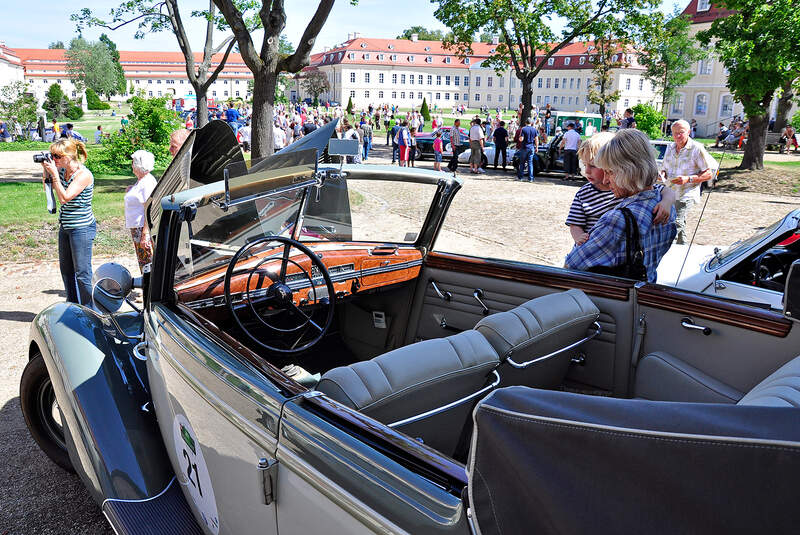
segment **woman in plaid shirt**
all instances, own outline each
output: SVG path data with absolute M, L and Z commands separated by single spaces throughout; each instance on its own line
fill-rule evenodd
M 587 270 L 599 266 L 613 267 L 623 265 L 626 260 L 626 243 L 625 218 L 620 209 L 624 207 L 630 210 L 638 226 L 641 247 L 644 253 L 643 262 L 647 272 L 647 281 L 656 283 L 656 269 L 661 259 L 669 248 L 676 233 L 674 207 L 670 211 L 669 223 L 660 225 L 653 223 L 653 213 L 656 206 L 661 200 L 661 193 L 652 187 L 658 178 L 658 169 L 646 135 L 636 129 L 626 129 L 618 132 L 595 156 L 596 165 L 605 171 L 605 179 L 616 197 L 623 199 L 616 208 L 603 214 L 591 232 L 586 242 L 572 250 L 566 257 L 565 266 L 572 269 Z

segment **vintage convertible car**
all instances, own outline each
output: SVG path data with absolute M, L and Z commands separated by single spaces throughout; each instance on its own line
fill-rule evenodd
M 784 290 L 789 269 L 794 261 L 800 258 L 800 208 L 792 211 L 783 218 L 765 227 L 750 237 L 726 248 L 692 245 L 673 245 L 658 265 L 658 281 L 663 284 L 715 295 L 720 297 L 763 305 L 782 311 Z
M 457 177 L 420 169 L 330 163 L 350 149 L 348 141 L 332 140 L 333 122 L 262 162 L 245 162 L 228 125 L 214 122 L 192 133 L 154 191 L 145 215 L 154 237 L 154 262 L 140 282 L 118 265 L 107 264 L 96 270 L 93 308 L 64 303 L 53 304 L 34 318 L 20 398 L 28 429 L 44 451 L 59 465 L 77 472 L 117 533 L 334 534 L 385 533 L 441 534 L 546 533 L 789 533 L 797 529 L 796 483 L 800 474 L 800 359 L 800 332 L 790 319 L 800 314 L 800 268 L 789 274 L 785 315 L 679 289 L 545 266 L 437 252 L 437 242 L 450 238 L 444 218 L 462 183 Z M 132 286 L 143 286 L 144 310 L 119 311 Z

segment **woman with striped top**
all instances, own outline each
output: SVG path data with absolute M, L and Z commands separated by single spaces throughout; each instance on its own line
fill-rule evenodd
M 83 164 L 87 157 L 85 145 L 81 142 L 71 138 L 62 138 L 51 144 L 50 151 L 53 159 L 42 162 L 43 172 L 43 182 L 49 178 L 60 204 L 58 241 L 60 270 L 65 287 L 68 302 L 86 305 L 91 304 L 92 252 L 93 243 L 96 233 L 96 222 L 92 209 L 93 185 L 93 175 Z

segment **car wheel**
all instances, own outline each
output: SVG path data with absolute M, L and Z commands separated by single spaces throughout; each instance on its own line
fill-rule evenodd
M 20 388 L 20 401 L 23 414 L 28 428 L 33 438 L 39 446 L 52 461 L 62 468 L 70 472 L 75 472 L 68 454 L 63 424 L 63 416 L 57 402 L 52 384 L 42 355 L 38 351 L 25 367 L 22 376 Z
M 414 156 L 415 160 L 422 160 L 423 158 L 423 154 L 419 148 L 415 148 L 415 154 Z

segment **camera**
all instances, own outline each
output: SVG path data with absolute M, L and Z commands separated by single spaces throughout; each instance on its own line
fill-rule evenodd
M 33 155 L 33 159 L 34 163 L 42 163 L 46 161 L 51 161 L 52 157 L 51 153 L 47 152 L 41 152 L 41 153 Z

